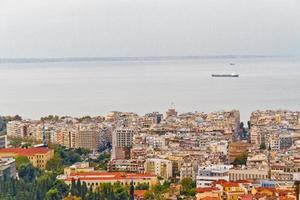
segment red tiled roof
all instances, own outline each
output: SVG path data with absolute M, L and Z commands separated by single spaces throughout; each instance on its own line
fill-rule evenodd
M 204 198 L 200 198 L 200 200 L 219 200 L 221 198 L 215 197 L 202 197 Z
M 214 191 L 219 190 L 218 188 L 214 187 L 199 187 L 201 188 L 196 188 L 196 193 L 201 193 L 213 191 L 216 190 Z
M 212 185 L 223 184 L 221 183 L 229 182 L 223 179 L 219 179 L 221 180 L 214 181 L 213 180 Z
M 52 151 L 52 149 L 47 148 L 43 147 L 39 147 L 37 148 L 8 148 L 0 149 L 0 153 L 12 153 L 17 155 L 18 156 L 31 156 L 37 154 L 44 154 L 50 151 Z
M 132 173 L 114 172 L 85 172 L 81 173 L 72 173 L 64 180 L 69 181 L 73 180 L 71 179 L 90 180 L 118 180 L 131 179 L 133 180 L 135 179 L 152 178 L 157 176 L 152 174 L 146 173 L 145 174 L 139 173 Z
M 148 190 L 134 190 L 134 195 L 139 197 L 143 197 L 144 195 L 147 191 Z
M 234 182 L 226 182 L 219 184 L 222 185 L 224 187 L 238 187 L 239 186 L 238 183 Z
M 235 181 L 236 183 L 249 184 L 255 182 L 252 180 L 239 180 Z
M 270 191 L 274 193 L 277 191 L 275 188 L 262 187 L 258 187 L 255 189 L 259 192 L 264 191 L 265 190 Z
M 241 195 L 239 196 L 240 200 L 252 200 L 253 198 L 253 196 L 251 195 Z

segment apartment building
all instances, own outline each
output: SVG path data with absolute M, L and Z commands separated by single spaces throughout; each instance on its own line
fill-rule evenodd
M 80 130 L 76 135 L 76 143 L 75 147 L 78 148 L 84 148 L 92 150 L 97 150 L 99 147 L 99 133 L 97 131 L 91 130 Z
M 173 176 L 172 168 L 172 163 L 170 160 L 157 158 L 147 158 L 145 162 L 145 172 L 147 173 L 151 173 L 164 178 L 167 179 Z
M 8 147 L 7 146 L 7 136 L 5 135 L 0 135 L 0 149 Z
M 112 159 L 126 159 L 130 158 L 130 150 L 132 146 L 133 142 L 133 136 L 135 131 L 133 129 L 125 128 L 116 128 L 112 135 Z

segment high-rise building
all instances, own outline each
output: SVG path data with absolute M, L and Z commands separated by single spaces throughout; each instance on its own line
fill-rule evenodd
M 84 148 L 92 150 L 97 150 L 99 147 L 99 133 L 97 131 L 91 130 L 80 130 L 82 131 L 78 131 L 78 133 L 76 135 L 76 143 L 75 147 L 78 148 Z
M 116 128 L 112 135 L 112 148 L 113 146 L 112 153 L 112 159 L 129 159 L 130 157 L 130 150 L 132 146 L 133 140 L 134 131 L 133 129 L 125 128 Z
M 1 135 L 0 138 L 0 149 L 8 147 L 7 146 L 7 136 L 5 135 Z

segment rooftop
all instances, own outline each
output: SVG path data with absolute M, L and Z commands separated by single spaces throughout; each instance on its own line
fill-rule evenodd
M 48 151 L 52 151 L 52 149 L 46 148 L 42 148 L 38 147 L 40 148 L 8 148 L 0 149 L 0 153 L 10 153 L 17 154 L 19 156 L 31 156 L 37 154 L 44 154 L 50 152 Z

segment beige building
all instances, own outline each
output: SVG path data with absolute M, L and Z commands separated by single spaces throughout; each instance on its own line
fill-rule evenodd
M 25 156 L 30 160 L 33 165 L 33 166 L 44 169 L 46 167 L 46 163 L 54 156 L 54 151 L 55 150 L 44 147 L 41 147 L 37 148 L 29 148 L 25 149 L 21 148 L 12 148 L 0 149 L 0 158 L 3 157 L 10 157 Z
M 230 169 L 229 172 L 229 179 L 230 181 L 247 180 L 251 179 L 252 180 L 261 180 L 268 179 L 268 170 L 266 169 Z
M 112 159 L 126 159 L 130 158 L 130 148 L 132 147 L 133 141 L 134 130 L 133 129 L 123 128 L 119 128 L 115 130 L 112 135 Z
M 99 146 L 99 133 L 97 131 L 91 130 L 80 130 L 82 131 L 78 131 L 78 133 L 76 135 L 76 143 L 75 147 L 78 148 L 83 148 L 93 150 L 97 150 Z
M 172 177 L 172 163 L 170 160 L 157 158 L 147 158 L 145 162 L 145 172 L 147 173 L 151 173 L 164 178 L 167 179 L 171 177 Z
M 132 181 L 134 186 L 141 184 L 147 184 L 151 187 L 157 183 L 157 178 L 155 175 L 151 174 L 126 173 L 122 172 L 106 172 L 95 171 L 91 172 L 73 173 L 72 173 L 66 176 L 66 175 L 59 176 L 58 179 L 60 179 L 64 180 L 66 184 L 71 185 L 73 179 L 75 181 L 79 180 L 86 183 L 88 187 L 92 187 L 94 190 L 98 187 L 99 187 L 101 183 L 109 183 L 113 184 L 118 183 L 125 186 L 130 186 L 130 185 Z

